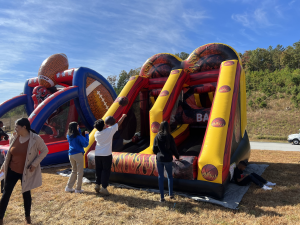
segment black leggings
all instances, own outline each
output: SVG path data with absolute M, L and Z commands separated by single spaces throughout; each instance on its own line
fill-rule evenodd
M 263 178 L 257 174 L 255 173 L 251 173 L 240 182 L 239 181 L 238 185 L 243 186 L 245 186 L 251 183 L 252 182 L 261 187 L 264 187 L 262 186 L 268 182 Z
M 112 160 L 112 155 L 108 155 L 110 156 L 95 156 L 96 175 L 96 184 L 100 185 L 101 183 L 103 188 L 107 188 L 111 170 Z
M 4 190 L 0 203 L 0 219 L 3 219 L 5 214 L 10 197 L 15 186 L 18 180 L 20 179 L 22 183 L 22 174 L 17 173 L 8 168 L 7 174 L 5 182 Z M 25 210 L 25 215 L 26 217 L 30 216 L 31 206 L 32 198 L 31 200 L 31 195 L 30 191 L 28 191 L 23 193 L 24 206 Z

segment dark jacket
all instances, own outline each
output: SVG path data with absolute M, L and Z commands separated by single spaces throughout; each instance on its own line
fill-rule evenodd
M 157 161 L 164 162 L 169 162 L 173 161 L 173 155 L 178 159 L 179 159 L 179 155 L 177 151 L 176 145 L 174 139 L 170 134 L 169 136 L 159 133 L 158 133 L 154 140 L 153 151 L 157 156 L 156 157 Z M 169 140 L 170 145 L 169 148 L 167 148 L 166 143 Z
M 0 128 L 0 141 L 1 141 L 3 137 L 4 140 L 8 140 L 9 136 Z
M 241 170 L 237 167 L 234 169 L 234 173 L 233 177 L 235 182 L 238 183 L 238 179 L 241 179 L 242 177 L 243 171 Z

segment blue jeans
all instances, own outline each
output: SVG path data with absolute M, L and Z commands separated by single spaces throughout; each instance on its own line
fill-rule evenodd
M 161 162 L 157 161 L 158 177 L 159 188 L 161 195 L 161 199 L 165 198 L 164 197 L 164 167 L 165 167 L 167 172 L 168 178 L 168 184 L 169 192 L 169 196 L 173 196 L 173 184 L 172 167 L 172 162 Z

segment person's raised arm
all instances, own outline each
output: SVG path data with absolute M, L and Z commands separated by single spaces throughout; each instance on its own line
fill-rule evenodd
M 122 116 L 117 123 L 118 123 L 118 127 L 120 127 L 120 126 L 124 120 L 127 116 L 128 115 L 124 114 Z

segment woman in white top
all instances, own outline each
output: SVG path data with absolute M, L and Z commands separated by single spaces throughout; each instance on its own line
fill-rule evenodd
M 96 177 L 96 181 L 95 190 L 97 193 L 101 193 L 105 195 L 109 195 L 107 188 L 110 175 L 111 168 L 112 162 L 112 140 L 114 135 L 118 129 L 118 128 L 124 120 L 127 115 L 123 114 L 118 123 L 115 123 L 115 119 L 112 116 L 106 117 L 105 122 L 102 119 L 98 120 L 94 123 L 94 127 L 98 130 L 94 136 L 97 143 L 96 145 L 95 152 Z M 99 188 L 102 183 L 102 189 Z

